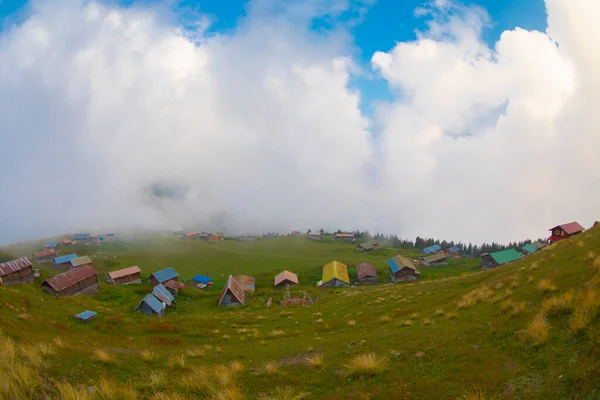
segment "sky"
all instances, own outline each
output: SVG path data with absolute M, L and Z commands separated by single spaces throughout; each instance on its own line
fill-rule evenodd
M 369 0 L 127 1 L 40 0 L 30 2 L 0 0 L 0 239 L 0 243 L 73 231 L 117 231 L 135 227 L 207 230 L 223 229 L 229 234 L 316 229 L 364 229 L 412 238 L 418 235 L 458 241 L 497 242 L 543 237 L 553 225 L 577 220 L 587 227 L 596 219 L 600 169 L 594 151 L 600 144 L 600 120 L 594 107 L 600 99 L 600 47 L 596 43 L 600 5 L 596 0 L 416 1 Z

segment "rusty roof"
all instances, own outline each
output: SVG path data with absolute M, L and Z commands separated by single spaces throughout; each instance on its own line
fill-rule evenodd
M 569 234 L 569 235 L 583 231 L 584 229 L 579 223 L 575 222 L 559 225 L 558 226 L 551 229 L 549 230 L 551 231 L 557 228 L 560 228 L 565 231 L 565 233 Z
M 421 258 L 423 260 L 428 263 L 437 262 L 442 260 L 446 260 L 447 256 L 443 253 L 439 253 L 437 254 L 436 254 Z
M 362 279 L 368 277 L 372 277 L 377 278 L 378 276 L 377 272 L 374 266 L 370 264 L 366 263 L 362 263 L 358 265 L 357 266 L 357 275 L 358 279 Z
M 163 283 L 162 283 L 164 287 L 172 289 L 176 291 L 185 286 L 182 282 L 171 280 L 168 281 Z
M 32 266 L 32 263 L 25 257 L 20 258 L 5 262 L 0 264 L 0 276 L 8 275 L 8 274 L 19 271 Z
M 240 276 L 235 277 L 235 279 L 238 283 L 245 291 L 254 292 L 255 288 L 256 278 L 252 276 L 242 275 L 238 275 Z
M 189 232 L 184 234 L 187 236 L 198 236 L 201 234 L 198 232 Z
M 52 288 L 57 291 L 61 291 L 67 288 L 72 286 L 77 283 L 90 277 L 97 275 L 97 271 L 92 267 L 88 265 L 84 265 L 84 266 L 70 270 L 52 277 L 43 282 L 42 284 L 46 284 Z
M 296 284 L 298 284 L 298 278 L 296 274 L 286 270 L 279 274 L 274 278 L 274 282 L 275 286 L 286 280 L 288 280 Z
M 111 279 L 115 279 L 120 278 L 126 276 L 132 275 L 136 273 L 140 273 L 141 269 L 137 266 L 134 266 L 126 268 L 120 270 L 109 272 L 108 274 Z
M 245 304 L 245 294 L 243 289 L 232 275 L 229 275 L 228 279 L 222 292 L 218 302 L 219 307 L 222 303 L 226 294 L 229 293 L 234 297 L 236 301 L 243 305 Z
M 34 252 L 34 257 L 42 257 L 56 255 L 56 253 L 54 249 L 50 248 L 47 248 L 43 250 L 38 252 Z

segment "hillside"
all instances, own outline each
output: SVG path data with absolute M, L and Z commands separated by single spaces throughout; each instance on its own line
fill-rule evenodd
M 303 238 L 284 238 L 245 243 L 226 241 L 218 243 L 186 242 L 164 237 L 103 247 L 93 263 L 103 272 L 136 264 L 146 273 L 171 265 L 186 279 L 200 272 L 218 277 L 232 273 L 256 274 L 258 290 L 247 307 L 235 309 L 216 309 L 217 289 L 204 293 L 185 287 L 175 310 L 169 309 L 162 320 L 135 313 L 133 307 L 149 289 L 149 284 L 126 287 L 103 285 L 94 297 L 54 298 L 42 292 L 38 286 L 0 287 L 0 353 L 7 362 L 0 364 L 0 393 L 7 398 L 131 399 L 135 398 L 286 399 L 502 398 L 597 398 L 600 332 L 598 320 L 600 273 L 600 230 L 594 229 L 517 262 L 489 271 L 476 271 L 476 260 L 462 260 L 460 264 L 422 270 L 424 281 L 410 284 L 319 290 L 314 288 L 320 266 L 336 258 L 352 267 L 363 260 L 375 264 L 385 281 L 385 259 L 396 253 L 390 248 L 368 255 L 357 253 L 350 244 L 310 241 Z M 319 301 L 310 306 L 288 309 L 264 306 L 268 297 L 280 300 L 284 294 L 271 289 L 273 274 L 283 269 L 297 270 L 304 285 L 292 292 L 299 295 L 306 289 Z M 98 318 L 88 323 L 77 322 L 72 315 L 87 309 L 99 312 Z M 3 249 L 10 254 L 30 252 L 29 244 Z M 52 271 L 44 266 L 42 279 Z

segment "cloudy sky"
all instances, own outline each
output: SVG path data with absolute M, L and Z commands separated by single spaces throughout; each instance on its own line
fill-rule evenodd
M 232 234 L 314 228 L 368 229 L 413 238 L 417 235 L 467 241 L 505 241 L 544 236 L 552 225 L 577 220 L 587 227 L 599 218 L 600 76 L 600 2 L 594 0 L 479 1 L 468 6 L 456 1 L 322 0 L 141 1 L 38 0 L 28 3 L 0 0 L 0 243 L 64 232 L 118 230 L 129 227 L 223 229 Z

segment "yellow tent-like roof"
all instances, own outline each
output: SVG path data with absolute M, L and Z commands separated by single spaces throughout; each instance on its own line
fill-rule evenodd
M 346 283 L 350 285 L 350 280 L 349 278 L 347 266 L 337 261 L 333 261 L 323 267 L 323 271 L 322 280 L 323 284 L 325 284 L 333 279 L 337 279 Z

